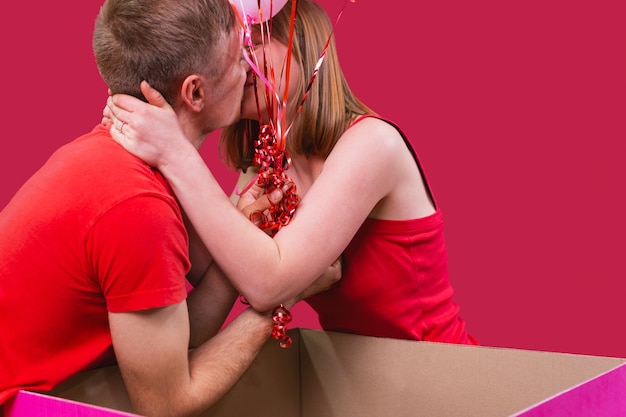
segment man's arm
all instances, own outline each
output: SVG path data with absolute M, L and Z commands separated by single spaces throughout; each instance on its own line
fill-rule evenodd
M 186 301 L 171 306 L 129 313 L 109 313 L 112 340 L 119 366 L 130 397 L 134 412 L 151 417 L 192 416 L 211 406 L 235 384 L 256 356 L 271 332 L 271 319 L 268 314 L 261 314 L 250 308 L 244 311 L 218 334 L 192 351 L 188 351 L 189 335 L 189 323 Z
M 173 306 L 128 313 L 109 313 L 110 328 L 117 360 L 135 413 L 151 417 L 176 417 L 193 416 L 211 406 L 232 388 L 252 362 L 270 335 L 272 323 L 270 312 L 260 313 L 251 308 L 244 310 L 226 327 L 219 332 L 217 328 L 198 329 L 208 339 L 192 350 L 188 350 L 190 327 L 187 305 L 184 301 Z M 289 309 L 296 303 L 313 294 L 327 289 L 341 277 L 341 265 L 338 259 L 320 278 L 293 300 L 286 302 L 285 306 Z M 199 320 L 196 325 L 220 323 L 224 320 Z M 205 279 L 196 290 L 202 291 L 204 282 L 211 283 L 213 279 Z M 198 293 L 199 299 L 204 298 Z
M 189 259 L 191 263 L 191 268 L 186 277 L 189 282 L 195 287 L 198 286 L 202 279 L 205 277 L 209 267 L 213 261 L 212 257 L 191 223 L 183 212 L 183 217 L 186 231 L 187 230 L 189 242 Z
M 158 199 L 151 196 L 138 196 L 124 201 L 108 211 L 90 230 L 85 246 L 107 302 L 110 334 L 117 361 L 126 385 L 134 412 L 149 416 L 189 416 L 197 414 L 215 402 L 240 378 L 270 334 L 271 318 L 250 310 L 242 313 L 225 329 L 190 352 L 190 321 L 186 294 L 182 283 L 186 268 L 187 244 L 186 233 L 175 208 L 169 199 Z M 216 308 L 221 317 L 208 323 L 195 322 L 198 327 L 206 326 L 212 334 L 222 324 L 224 312 L 233 300 L 224 301 L 221 291 L 215 287 L 220 281 L 208 278 L 198 289 L 209 293 L 212 298 L 206 297 L 207 308 Z
M 190 327 L 190 347 L 197 347 L 208 340 L 216 334 L 220 329 L 231 310 L 235 301 L 238 297 L 238 293 L 227 278 L 216 264 L 212 263 L 209 267 L 204 277 L 195 289 L 192 291 L 187 300 L 188 304 Z
M 226 315 L 228 310 L 216 310 L 211 301 L 206 299 L 205 290 L 214 297 L 224 296 L 215 287 L 222 280 L 227 282 L 222 274 L 220 280 L 206 277 L 197 289 L 198 308 L 204 305 L 207 310 L 191 314 L 197 321 L 190 326 L 196 329 L 197 348 L 189 352 L 190 325 L 186 301 L 171 306 L 135 312 L 119 313 L 109 313 L 110 328 L 116 355 L 134 412 L 151 417 L 167 416 L 172 417 L 195 415 L 214 404 L 235 384 L 252 362 L 271 333 L 271 318 L 269 312 L 259 313 L 251 308 L 244 310 L 226 327 L 219 331 L 223 318 L 216 319 L 214 315 Z M 337 260 L 325 273 L 295 299 L 284 303 L 289 309 L 297 302 L 313 294 L 327 289 L 341 278 L 341 264 Z

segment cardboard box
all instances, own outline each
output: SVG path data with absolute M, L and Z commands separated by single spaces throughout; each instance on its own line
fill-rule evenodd
M 392 416 L 462 417 L 551 416 L 626 416 L 626 359 L 521 350 L 385 339 L 306 329 L 294 329 L 289 332 L 295 341 L 290 349 L 281 349 L 276 341 L 270 340 L 250 368 L 234 388 L 211 409 L 203 413 L 203 417 L 241 416 L 270 417 L 369 417 Z M 109 367 L 82 374 L 63 384 L 48 395 L 21 393 L 62 403 L 67 399 L 81 402 L 66 402 L 72 407 L 84 407 L 85 415 L 73 410 L 69 415 L 108 416 L 129 414 L 101 414 L 130 410 L 128 399 L 117 367 Z M 54 415 L 49 413 L 24 414 L 12 404 L 6 404 L 5 417 L 30 417 Z

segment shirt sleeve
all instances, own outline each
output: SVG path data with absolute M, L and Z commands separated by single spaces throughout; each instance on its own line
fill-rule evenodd
M 190 267 L 188 252 L 188 237 L 178 208 L 171 202 L 157 195 L 138 195 L 122 202 L 106 212 L 92 227 L 86 241 L 87 258 L 92 265 L 94 278 L 103 294 L 110 312 L 127 312 L 167 306 L 181 302 L 187 296 L 185 276 Z

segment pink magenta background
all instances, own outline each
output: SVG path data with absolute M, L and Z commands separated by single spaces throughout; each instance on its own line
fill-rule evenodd
M 452 283 L 470 331 L 485 345 L 626 357 L 626 282 L 626 210 L 624 153 L 626 101 L 626 2 L 618 1 L 528 0 L 520 3 L 497 0 L 459 1 L 361 0 L 347 7 L 335 30 L 343 67 L 353 89 L 378 112 L 403 126 L 421 157 L 434 192 L 445 217 Z M 102 1 L 84 0 L 63 4 L 37 0 L 33 2 L 8 2 L 0 6 L 1 74 L 0 207 L 4 207 L 21 184 L 60 146 L 98 124 L 107 93 L 94 62 L 91 47 L 92 24 Z M 227 192 L 231 190 L 235 178 L 215 157 L 216 137 L 212 134 L 201 152 Z M 317 327 L 316 315 L 303 305 L 295 309 L 295 326 Z M 345 1 L 319 0 L 334 20 Z

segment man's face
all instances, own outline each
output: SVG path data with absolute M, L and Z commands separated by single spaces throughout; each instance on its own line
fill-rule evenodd
M 208 113 L 208 128 L 212 131 L 232 124 L 240 119 L 241 104 L 246 77 L 249 66 L 243 56 L 242 39 L 240 30 L 236 29 L 223 42 L 222 49 L 224 52 L 222 58 L 223 65 L 221 74 L 211 79 L 212 87 L 208 92 L 209 96 L 207 101 Z

